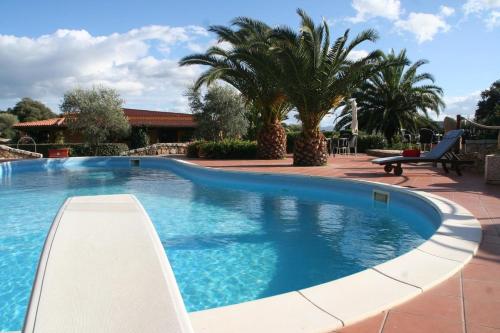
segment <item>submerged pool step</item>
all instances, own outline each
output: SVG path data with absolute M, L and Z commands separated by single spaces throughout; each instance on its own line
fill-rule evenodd
M 74 332 L 165 332 L 192 333 L 192 328 L 170 265 L 151 221 L 141 205 L 133 195 L 106 195 L 108 196 L 70 197 L 61 208 L 49 232 L 41 257 L 25 322 L 23 332 L 45 333 Z

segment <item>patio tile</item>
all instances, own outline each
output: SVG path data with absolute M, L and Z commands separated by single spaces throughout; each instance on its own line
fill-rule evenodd
M 500 280 L 493 281 L 489 281 L 467 280 L 463 280 L 464 296 L 467 301 L 495 302 L 500 302 Z M 499 316 L 500 318 L 500 311 Z
M 453 277 L 450 278 L 436 286 L 432 288 L 427 292 L 425 293 L 431 293 L 435 295 L 448 296 L 452 296 L 461 297 L 462 292 L 461 291 L 461 286 L 460 273 L 456 273 Z
M 444 296 L 436 294 L 431 290 L 428 291 L 405 303 L 394 308 L 390 311 L 402 312 L 431 317 L 441 318 L 445 320 L 452 320 L 460 323 L 463 319 L 462 314 L 462 298 L 455 296 Z
M 476 255 L 474 258 L 475 262 L 480 263 L 484 263 L 493 262 L 499 264 L 500 264 L 500 244 L 497 244 L 489 242 L 482 242 Z
M 364 320 L 355 324 L 347 326 L 341 330 L 335 331 L 338 333 L 379 333 L 383 325 L 386 314 L 387 313 L 383 312 L 375 316 Z
M 463 333 L 463 323 L 459 323 L 452 321 L 433 318 L 401 312 L 390 311 L 387 318 L 382 332 L 385 333 L 439 333 Z
M 469 264 L 464 267 L 463 272 L 463 276 L 464 280 L 466 279 L 488 281 L 500 281 L 500 265 L 496 264 L 492 262 L 488 262 L 485 264 L 482 262 L 476 263 L 475 258 Z
M 500 331 L 500 329 L 492 328 L 484 326 L 473 324 L 467 324 L 467 333 L 499 333 Z
M 483 242 L 487 243 L 491 243 L 500 245 L 500 236 L 488 235 L 484 235 L 483 238 Z
M 465 314 L 466 322 L 473 324 L 476 324 L 494 328 L 500 328 L 500 302 L 491 302 L 472 299 L 466 298 L 464 303 L 465 305 Z

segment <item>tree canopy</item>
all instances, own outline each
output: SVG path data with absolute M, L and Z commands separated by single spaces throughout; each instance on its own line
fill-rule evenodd
M 21 99 L 13 108 L 10 108 L 6 111 L 16 116 L 20 122 L 27 122 L 32 121 L 43 120 L 57 117 L 57 115 L 49 108 L 41 102 L 26 97 Z
M 444 105 L 442 98 L 442 89 L 434 84 L 434 77 L 428 73 L 418 73 L 419 68 L 428 62 L 424 60 L 418 60 L 412 64 L 406 55 L 406 50 L 403 50 L 396 55 L 393 50 L 387 54 L 382 54 L 380 59 L 388 65 L 382 67 L 379 71 L 355 91 L 353 95 L 358 105 L 358 117 L 360 129 L 369 132 L 381 132 L 390 143 L 396 134 L 402 129 L 407 129 L 415 132 L 422 127 L 433 127 L 432 121 L 428 116 L 429 111 L 439 114 L 440 110 Z M 344 116 L 337 125 L 341 126 L 350 122 L 350 109 L 348 104 L 343 112 Z
M 218 140 L 240 138 L 246 134 L 248 126 L 248 122 L 246 115 L 248 111 L 242 98 L 236 91 L 229 87 L 224 87 L 217 85 L 211 85 L 205 95 L 202 97 L 200 92 L 194 87 L 190 88 L 187 93 L 190 107 L 198 124 L 196 135 L 204 139 L 218 141 Z
M 75 133 L 82 135 L 85 141 L 93 145 L 98 145 L 99 143 L 116 141 L 127 136 L 130 130 L 130 125 L 125 115 L 122 110 L 123 101 L 117 91 L 113 89 L 101 87 L 94 87 L 90 89 L 77 88 L 65 93 L 60 109 L 67 116 L 69 129 Z
M 16 135 L 14 128 L 13 130 L 11 126 L 18 122 L 18 118 L 14 115 L 6 112 L 0 112 L 0 137 L 11 139 Z
M 478 102 L 476 111 L 475 112 L 475 118 L 477 122 L 485 125 L 489 125 L 496 126 L 500 125 L 500 80 L 496 80 L 489 88 L 481 92 L 481 100 Z

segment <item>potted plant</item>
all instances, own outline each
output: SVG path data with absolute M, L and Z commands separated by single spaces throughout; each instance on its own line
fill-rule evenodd
M 70 148 L 66 147 L 60 147 L 56 148 L 53 148 L 48 150 L 48 157 L 51 158 L 64 158 L 69 157 L 69 154 Z M 64 143 L 64 137 L 63 133 L 60 131 L 56 133 L 56 137 L 55 138 L 54 143 L 58 145 L 63 145 Z
M 420 148 L 416 147 L 414 148 L 410 143 L 409 147 L 403 150 L 402 155 L 404 157 L 419 157 L 421 153 Z

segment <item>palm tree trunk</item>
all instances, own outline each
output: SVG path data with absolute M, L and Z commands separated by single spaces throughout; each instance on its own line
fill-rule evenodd
M 257 140 L 257 154 L 258 158 L 265 159 L 283 159 L 286 155 L 286 132 L 280 122 L 274 123 L 266 124 L 260 129 Z
M 327 142 L 325 136 L 319 131 L 307 136 L 303 133 L 296 139 L 295 143 L 293 161 L 294 166 L 319 166 L 326 165 L 328 159 Z

